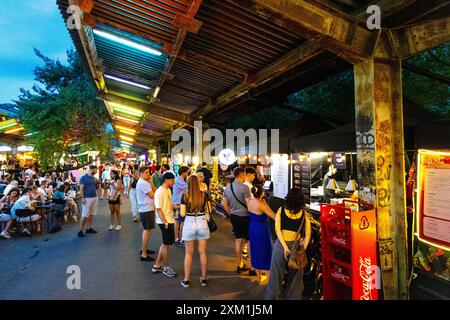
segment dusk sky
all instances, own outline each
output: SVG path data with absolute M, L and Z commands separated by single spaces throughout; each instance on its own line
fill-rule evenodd
M 41 64 L 41 60 L 34 54 L 33 47 L 38 48 L 43 54 L 52 58 L 58 58 L 61 62 L 66 63 L 66 50 L 73 46 L 61 15 L 56 4 L 56 0 L 1 0 L 3 14 L 0 17 L 0 103 L 9 103 L 13 99 L 17 99 L 21 88 L 30 89 L 34 82 L 33 69 L 36 65 Z

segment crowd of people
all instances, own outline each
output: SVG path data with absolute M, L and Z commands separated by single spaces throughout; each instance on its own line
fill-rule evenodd
M 170 263 L 170 247 L 175 244 L 184 248 L 185 256 L 181 286 L 188 289 L 191 285 L 191 270 L 196 241 L 201 267 L 200 284 L 205 287 L 208 283 L 207 270 L 207 242 L 211 235 L 208 223 L 212 212 L 209 196 L 209 191 L 212 174 L 205 163 L 196 168 L 181 166 L 176 175 L 168 165 L 124 162 L 103 164 L 98 168 L 94 164 L 81 176 L 77 185 L 78 197 L 82 207 L 79 225 L 78 238 L 97 233 L 93 226 L 99 200 L 107 199 L 110 211 L 110 223 L 108 230 L 120 231 L 122 227 L 121 209 L 124 199 L 129 199 L 131 207 L 131 216 L 134 222 L 140 221 L 142 225 L 141 247 L 139 255 L 141 261 L 153 261 L 152 273 L 161 273 L 168 277 L 176 277 L 177 273 Z M 262 184 L 254 167 L 236 167 L 233 172 L 233 181 L 225 188 L 223 196 L 223 207 L 230 217 L 235 240 L 234 245 L 236 271 L 239 275 L 247 271 L 250 276 L 255 276 L 258 283 L 267 284 L 266 299 L 276 299 L 283 297 L 289 299 L 301 298 L 303 289 L 302 270 L 287 270 L 287 264 L 293 243 L 300 238 L 305 249 L 308 245 L 311 235 L 311 228 L 308 216 L 304 210 L 304 198 L 300 189 L 291 189 L 286 197 L 285 204 L 275 212 L 267 204 Z M 9 238 L 9 230 L 17 209 L 25 209 L 33 210 L 32 201 L 44 201 L 52 199 L 66 200 L 67 210 L 74 212 L 71 216 L 76 218 L 78 214 L 75 200 L 68 197 L 67 192 L 76 180 L 69 172 L 59 173 L 43 173 L 38 176 L 33 167 L 22 172 L 20 177 L 2 177 L 4 195 L 0 200 L 0 205 L 13 205 L 9 217 L 5 214 L 0 215 L 0 220 L 8 222 L 1 237 Z M 162 242 L 157 252 L 148 249 L 152 233 L 155 228 L 160 229 Z M 274 220 L 277 239 L 274 244 L 268 223 L 269 218 Z M 249 260 L 249 267 L 245 266 L 245 260 Z M 19 185 L 23 185 L 23 189 L 20 193 Z M 38 215 L 31 219 L 40 219 Z
M 35 166 L 22 170 L 15 170 L 10 174 L 5 169 L 0 177 L 0 222 L 6 224 L 3 230 L 0 234 L 1 238 L 11 239 L 10 231 L 14 221 L 21 222 L 27 221 L 32 222 L 36 222 L 34 226 L 36 230 L 23 229 L 22 233 L 30 236 L 32 231 L 41 233 L 42 215 L 35 213 L 37 204 L 53 201 L 61 200 L 55 207 L 56 211 L 66 213 L 62 218 L 66 221 L 71 220 L 77 221 L 78 209 L 76 202 L 77 191 L 73 175 L 69 172 L 52 172 L 38 174 Z M 17 217 L 16 210 L 29 210 L 31 214 L 27 217 Z

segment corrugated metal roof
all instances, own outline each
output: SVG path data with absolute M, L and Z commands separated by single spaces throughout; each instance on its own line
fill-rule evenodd
M 224 93 L 237 86 L 250 81 L 254 75 L 281 58 L 292 52 L 307 41 L 303 38 L 288 31 L 263 18 L 228 1 L 218 0 L 203 0 L 194 19 L 203 22 L 198 33 L 188 33 L 175 62 L 169 71 L 173 78 L 167 76 L 158 97 L 160 101 L 155 105 L 184 113 L 190 114 L 203 107 Z M 176 16 L 188 13 L 200 0 L 96 0 L 90 15 L 97 18 L 96 29 L 107 31 L 115 35 L 161 50 L 172 48 L 183 35 L 174 23 Z M 94 35 L 97 58 L 101 65 L 95 67 L 105 73 L 130 81 L 152 86 L 161 78 L 162 72 L 167 70 L 170 53 L 157 56 L 137 50 L 123 44 Z M 312 81 L 300 80 L 290 73 L 288 83 L 282 82 L 282 94 L 288 94 L 289 90 L 298 90 L 300 86 L 309 85 L 334 72 L 342 70 L 346 65 L 331 53 L 325 51 L 306 64 L 307 70 L 303 72 L 299 66 L 293 69 L 306 79 L 311 77 Z M 316 0 L 322 4 L 349 14 L 357 13 L 375 0 Z M 149 98 L 151 91 L 106 78 L 106 89 L 123 93 L 140 100 Z M 414 6 L 422 8 L 422 16 L 430 17 L 427 13 L 435 4 L 430 3 L 426 7 L 422 1 L 411 1 L 412 5 L 407 5 L 397 10 L 398 14 L 389 16 L 390 26 L 411 20 L 411 10 Z M 146 129 L 163 132 L 172 128 L 176 120 L 151 116 L 142 123 L 143 135 L 147 135 Z M 225 107 L 217 111 L 222 121 L 228 117 L 224 114 L 233 115 L 240 104 L 231 100 Z M 80 39 L 76 30 L 69 30 L 75 45 L 87 66 L 89 62 L 84 53 Z M 277 90 L 277 84 L 264 84 L 270 93 L 258 89 L 248 93 L 248 98 L 252 100 L 252 95 L 257 92 L 270 96 Z M 68 16 L 67 11 L 68 0 L 56 0 L 66 22 Z M 242 113 L 255 111 L 253 99 L 251 108 L 245 108 Z M 276 76 L 271 82 L 280 81 Z M 320 77 L 313 73 L 320 72 Z

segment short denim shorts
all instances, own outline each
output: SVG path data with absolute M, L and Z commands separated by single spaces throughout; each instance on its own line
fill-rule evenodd
M 206 240 L 210 238 L 210 233 L 207 220 L 206 215 L 196 216 L 192 216 L 186 215 L 182 232 L 182 241 L 202 240 Z

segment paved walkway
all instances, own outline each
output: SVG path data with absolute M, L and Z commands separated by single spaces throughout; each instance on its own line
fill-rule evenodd
M 170 264 L 179 275 L 175 278 L 168 278 L 161 274 L 152 274 L 151 269 L 153 262 L 143 262 L 139 261 L 140 240 L 142 228 L 140 223 L 133 223 L 128 200 L 122 207 L 122 220 L 123 229 L 119 231 L 108 231 L 109 221 L 109 211 L 106 200 L 101 200 L 94 227 L 99 233 L 80 238 L 76 237 L 78 225 L 74 223 L 63 226 L 63 230 L 55 234 L 35 235 L 31 238 L 21 237 L 0 241 L 0 299 L 163 299 L 167 300 L 178 299 L 218 299 L 231 300 L 264 299 L 265 287 L 253 282 L 254 277 L 236 275 L 233 257 L 233 238 L 229 221 L 215 217 L 219 229 L 212 236 L 208 244 L 209 268 L 209 287 L 201 288 L 199 281 L 199 268 L 198 253 L 195 254 L 191 279 L 191 288 L 187 289 L 182 288 L 179 283 L 182 278 L 183 270 L 184 249 L 177 246 L 170 247 Z M 81 290 L 67 290 L 66 281 L 69 276 L 66 272 L 69 265 L 78 265 L 81 270 Z M 156 228 L 150 243 L 150 249 L 156 250 L 161 243 L 160 231 Z

